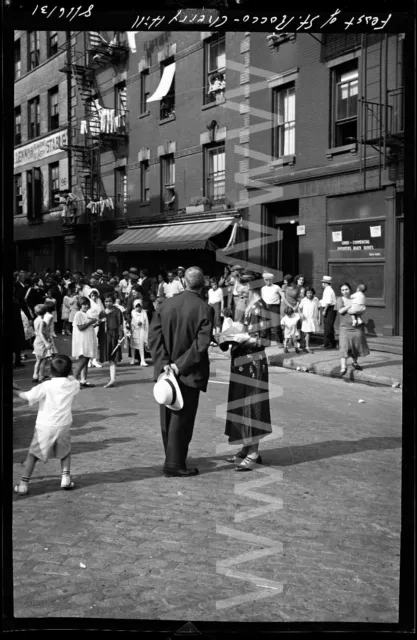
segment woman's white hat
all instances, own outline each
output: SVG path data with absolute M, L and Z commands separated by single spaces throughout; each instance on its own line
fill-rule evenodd
M 170 368 L 167 373 L 165 370 L 158 378 L 153 390 L 154 398 L 158 404 L 167 406 L 169 409 L 178 411 L 183 408 L 184 403 L 181 391 L 178 382 L 174 373 Z
M 99 297 L 99 291 L 97 289 L 93 288 L 93 290 L 92 288 L 88 295 L 88 297 L 90 297 L 92 293 L 96 293 Z
M 142 301 L 143 303 L 142 299 L 138 299 L 134 300 L 133 304 L 133 308 L 136 308 L 136 306 L 142 306 Z

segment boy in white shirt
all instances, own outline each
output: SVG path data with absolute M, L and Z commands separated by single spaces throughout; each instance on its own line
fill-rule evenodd
M 366 300 L 365 293 L 367 289 L 366 285 L 362 284 L 359 284 L 355 293 L 350 296 L 350 300 L 352 303 L 346 312 L 352 316 L 352 326 L 357 326 L 363 324 L 363 321 L 360 316 L 366 311 Z
M 51 456 L 60 459 L 62 472 L 61 489 L 72 489 L 75 485 L 70 476 L 70 454 L 71 450 L 70 429 L 72 422 L 72 405 L 74 397 L 80 390 L 80 383 L 72 375 L 72 361 L 68 356 L 57 354 L 52 359 L 50 368 L 52 379 L 44 382 L 34 387 L 29 391 L 23 393 L 17 386 L 13 385 L 15 395 L 22 399 L 27 400 L 31 406 L 39 401 L 39 406 L 34 435 L 29 450 L 25 463 L 24 473 L 19 484 L 14 487 L 14 492 L 21 496 L 28 494 L 28 485 L 37 461 L 42 460 L 45 464 Z

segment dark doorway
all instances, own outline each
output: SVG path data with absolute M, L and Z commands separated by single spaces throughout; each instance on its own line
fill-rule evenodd
M 282 271 L 284 275 L 288 273 L 293 275 L 295 277 L 299 271 L 299 238 L 297 234 L 297 224 L 295 223 L 288 222 L 283 224 L 279 223 L 277 226 L 278 240 L 277 263 L 276 268 L 280 271 Z

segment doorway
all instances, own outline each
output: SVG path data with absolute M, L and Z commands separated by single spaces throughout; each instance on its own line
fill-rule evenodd
M 403 306 L 404 302 L 403 293 L 403 278 L 404 256 L 404 217 L 397 217 L 396 223 L 397 227 L 396 232 L 397 243 L 396 250 L 396 281 L 396 329 L 395 334 L 399 336 L 403 336 Z
M 276 269 L 284 274 L 290 274 L 295 277 L 299 272 L 299 237 L 297 234 L 297 223 L 292 221 L 283 223 L 279 222 L 277 226 L 277 233 L 278 237 L 277 248 L 277 262 Z

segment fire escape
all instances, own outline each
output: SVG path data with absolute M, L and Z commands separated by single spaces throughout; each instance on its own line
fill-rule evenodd
M 121 203 L 117 194 L 109 195 L 105 192 L 101 172 L 101 153 L 112 149 L 116 158 L 119 145 L 125 145 L 128 138 L 129 115 L 125 103 L 118 108 L 105 108 L 102 104 L 99 86 L 97 82 L 96 73 L 110 65 L 119 65 L 126 60 L 129 50 L 124 41 L 116 34 L 113 40 L 108 41 L 98 32 L 80 32 L 72 35 L 61 48 L 66 54 L 64 66 L 59 70 L 69 75 L 71 115 L 68 127 L 68 144 L 60 148 L 67 150 L 72 189 L 70 193 L 63 194 L 64 212 L 62 223 L 68 234 L 74 234 L 79 225 L 89 224 L 91 233 L 91 242 L 95 252 L 101 241 L 101 224 L 107 220 L 115 220 L 118 209 L 122 208 L 124 214 L 126 195 Z
M 394 86 L 390 85 L 388 79 L 393 77 L 389 70 L 390 59 L 389 52 L 388 34 L 379 35 L 378 56 L 373 52 L 372 59 L 369 53 L 369 34 L 361 34 L 361 64 L 362 88 L 359 102 L 358 121 L 359 125 L 358 140 L 360 144 L 360 163 L 364 192 L 367 188 L 367 160 L 366 146 L 370 146 L 378 152 L 378 166 L 379 188 L 381 188 L 383 175 L 388 171 L 391 178 L 398 179 L 401 170 L 399 165 L 403 164 L 404 152 L 404 130 L 405 112 L 404 87 L 403 40 L 398 39 L 396 61 L 398 69 Z M 369 99 L 370 85 L 368 81 L 370 77 L 378 78 L 376 96 L 374 91 L 373 99 Z

